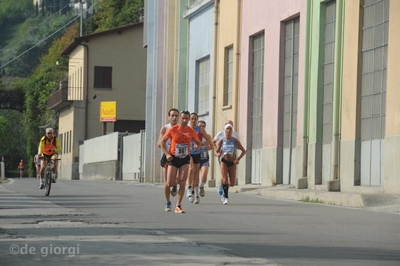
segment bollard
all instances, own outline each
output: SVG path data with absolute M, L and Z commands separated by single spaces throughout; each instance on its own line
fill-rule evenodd
M 5 165 L 4 161 L 1 161 L 0 164 L 0 173 L 1 179 L 6 179 L 5 174 Z

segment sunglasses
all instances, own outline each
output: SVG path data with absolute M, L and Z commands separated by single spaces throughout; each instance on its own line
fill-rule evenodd
M 49 132 L 46 134 L 51 134 L 49 135 L 53 134 L 53 132 Z

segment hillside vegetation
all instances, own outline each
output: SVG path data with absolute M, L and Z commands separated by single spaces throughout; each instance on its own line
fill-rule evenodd
M 21 157 L 30 163 L 37 150 L 37 146 L 40 138 L 44 133 L 44 128 L 49 126 L 54 127 L 57 133 L 58 121 L 58 113 L 48 110 L 48 102 L 52 93 L 57 89 L 59 78 L 66 75 L 68 70 L 68 60 L 60 56 L 61 52 L 75 37 L 79 36 L 79 23 L 78 19 L 76 23 L 72 23 L 52 39 L 48 39 L 4 68 L 0 69 L 0 73 L 15 76 L 27 76 L 26 80 L 7 85 L 19 90 L 23 90 L 25 94 L 25 104 L 26 108 L 23 115 L 15 111 L 0 109 L 0 133 L 3 137 L 0 141 L 0 155 L 6 155 L 8 159 L 8 170 L 15 169 Z M 12 36 L 11 40 L 0 38 L 0 58 L 1 66 L 6 56 L 13 58 L 50 34 L 59 28 L 64 26 L 76 16 L 72 10 L 64 14 L 47 8 L 43 9 L 48 13 L 43 13 L 30 6 L 20 12 L 21 16 L 25 15 L 25 20 L 7 20 L 8 31 L 1 31 L 0 36 Z M 84 34 L 89 34 L 133 23 L 138 21 L 144 5 L 143 0 L 97 0 L 93 17 L 85 21 L 84 28 Z M 34 165 L 30 164 L 30 176 L 34 176 Z M 14 2 L 14 0 L 0 0 L 0 4 L 4 2 Z M 33 1 L 23 0 L 29 2 L 31 6 Z M 15 53 L 10 55 L 13 48 Z M 5 53 L 5 49 L 10 49 Z

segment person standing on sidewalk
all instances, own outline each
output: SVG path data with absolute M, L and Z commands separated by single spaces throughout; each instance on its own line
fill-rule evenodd
M 177 192 L 176 180 L 172 181 L 173 188 L 172 186 L 172 190 L 167 183 L 167 172 L 168 166 L 167 159 L 164 153 L 163 152 L 160 162 L 162 169 L 164 180 L 164 187 L 165 197 L 167 202 L 170 202 L 170 195 L 174 197 L 176 196 Z M 168 119 L 170 122 L 162 127 L 160 130 L 160 134 L 158 142 L 159 149 L 161 146 L 162 139 L 167 130 L 171 127 L 177 125 L 177 124 L 179 120 L 179 110 L 175 108 L 173 108 L 169 110 L 168 115 Z M 166 141 L 167 150 L 171 149 L 169 148 L 171 143 L 170 139 Z
M 24 173 L 25 168 L 25 164 L 23 160 L 22 158 L 18 166 L 19 171 L 20 175 L 20 177 L 21 179 Z
M 233 187 L 236 182 L 236 167 L 240 160 L 246 153 L 246 149 L 242 145 L 240 141 L 232 136 L 233 128 L 232 124 L 225 124 L 225 138 L 218 142 L 217 147 L 216 155 L 220 158 L 220 166 L 222 178 L 222 185 L 223 193 L 221 199 L 224 205 L 228 204 L 229 200 L 228 201 L 229 196 L 228 193 L 229 187 Z M 237 158 L 236 153 L 236 149 L 241 150 L 241 154 Z
M 188 124 L 190 117 L 190 112 L 186 110 L 180 112 L 180 123 L 168 129 L 164 135 L 160 144 L 168 162 L 167 182 L 167 186 L 171 187 L 174 182 L 173 180 L 177 177 L 177 173 L 179 173 L 177 180 L 179 185 L 178 197 L 175 209 L 175 213 L 185 213 L 181 206 L 182 200 L 184 196 L 190 161 L 190 149 L 191 139 L 196 143 L 195 149 L 200 149 L 201 143 L 197 136 L 195 130 L 188 126 Z M 165 211 L 171 211 L 171 202 L 166 202 Z M 168 150 L 166 146 L 167 139 L 171 139 L 171 145 Z

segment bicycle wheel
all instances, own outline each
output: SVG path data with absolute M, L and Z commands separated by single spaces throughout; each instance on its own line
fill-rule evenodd
M 46 174 L 45 181 L 45 196 L 49 196 L 51 187 L 51 172 L 47 172 Z

